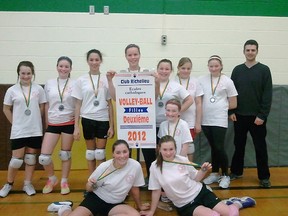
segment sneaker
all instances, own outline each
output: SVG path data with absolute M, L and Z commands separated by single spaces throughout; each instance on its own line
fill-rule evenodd
M 228 199 L 227 199 L 223 200 L 221 202 L 227 205 L 230 205 L 234 203 L 230 200 Z
M 73 202 L 68 200 L 66 201 L 54 202 L 49 205 L 47 209 L 48 212 L 58 212 L 61 207 L 66 206 L 72 207 L 73 206 Z
M 233 173 L 232 174 L 231 172 L 229 176 L 231 181 L 238 179 L 243 177 L 243 175 L 237 175 Z
M 12 188 L 12 185 L 11 185 L 7 183 L 6 183 L 0 191 L 0 197 L 4 198 L 5 197 L 8 195 Z
M 58 182 L 57 178 L 55 181 L 53 181 L 49 179 L 48 180 L 42 191 L 43 194 L 47 194 L 51 192 L 52 192 L 52 191 L 54 187 Z
M 218 173 L 211 173 L 210 175 L 203 180 L 203 183 L 207 185 L 214 183 L 219 181 L 220 177 Z
M 61 194 L 64 195 L 69 194 L 70 193 L 70 189 L 68 184 L 69 183 L 65 182 L 61 184 Z
M 166 196 L 161 195 L 160 199 L 161 201 L 162 202 L 167 203 L 171 203 L 171 200 Z
M 270 188 L 271 187 L 271 183 L 269 179 L 262 179 L 264 180 L 260 180 L 260 187 L 265 188 Z
M 219 181 L 219 187 L 225 189 L 229 188 L 230 182 L 230 177 L 228 176 L 222 176 Z
M 68 210 L 69 210 L 71 213 L 72 209 L 71 207 L 67 205 L 64 205 L 61 207 L 60 208 L 58 211 L 58 215 L 61 216 L 62 216 L 63 213 Z
M 173 209 L 171 205 L 167 203 L 164 203 L 160 201 L 157 206 L 157 208 L 161 209 L 168 212 L 173 211 Z
M 247 197 L 237 198 L 239 197 L 233 197 L 228 200 L 230 201 L 234 204 L 236 204 L 240 205 L 240 208 L 246 208 L 251 207 L 256 205 L 256 201 L 253 198 L 249 197 L 245 196 Z
M 23 186 L 23 191 L 25 191 L 27 195 L 31 196 L 36 194 L 36 192 L 33 185 L 31 183 Z

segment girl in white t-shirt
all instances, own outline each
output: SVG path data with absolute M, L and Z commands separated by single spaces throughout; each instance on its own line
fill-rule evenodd
M 29 196 L 34 195 L 36 192 L 32 184 L 32 178 L 36 163 L 36 154 L 39 149 L 41 149 L 42 135 L 42 119 L 44 112 L 44 104 L 46 103 L 46 99 L 44 89 L 39 85 L 32 82 L 33 75 L 35 77 L 34 65 L 29 61 L 23 61 L 18 64 L 17 71 L 19 82 L 8 89 L 4 98 L 3 111 L 7 119 L 12 125 L 10 138 L 11 142 L 12 156 L 8 167 L 7 182 L 0 191 L 0 197 L 6 197 L 12 188 L 18 170 L 22 165 L 24 161 L 25 165 L 25 177 L 23 189 Z
M 61 136 L 61 149 L 59 153 L 60 160 L 62 161 L 62 165 L 61 192 L 62 195 L 70 193 L 68 182 L 68 178 L 71 166 L 71 153 L 72 145 L 74 140 L 73 136 L 74 128 L 75 99 L 71 95 L 75 81 L 70 78 L 70 73 L 72 69 L 72 61 L 69 57 L 63 56 L 57 60 L 57 65 L 58 77 L 55 79 L 48 80 L 45 85 L 45 90 L 47 99 L 47 103 L 45 104 L 46 130 L 42 143 L 41 154 L 39 157 L 39 163 L 42 164 L 48 176 L 48 180 L 42 191 L 45 194 L 50 193 L 58 181 L 54 173 L 54 165 L 51 157 L 59 139 Z
M 62 216 L 77 215 L 86 216 L 102 214 L 110 216 L 117 215 L 140 216 L 139 212 L 132 207 L 124 203 L 126 197 L 129 193 L 135 201 L 136 205 L 139 210 L 145 210 L 149 209 L 149 204 L 143 204 L 141 203 L 139 187 L 145 184 L 142 169 L 140 163 L 129 157 L 129 146 L 127 142 L 123 140 L 117 140 L 112 147 L 113 157 L 114 158 L 100 164 L 88 179 L 86 186 L 88 193 L 85 198 L 76 209 L 72 212 L 71 208 L 69 205 L 53 203 L 48 206 L 48 211 L 53 211 L 58 210 L 58 215 Z
M 211 147 L 212 173 L 202 181 L 206 184 L 210 184 L 214 182 L 219 182 L 219 186 L 224 189 L 229 187 L 230 183 L 230 178 L 228 174 L 228 157 L 224 146 L 226 133 L 228 125 L 228 110 L 236 108 L 237 104 L 237 92 L 233 82 L 229 77 L 221 73 L 223 67 L 221 57 L 214 55 L 208 59 L 208 68 L 210 73 L 199 78 L 199 81 L 204 91 L 203 102 L 202 129 Z M 219 170 L 221 167 L 221 175 L 219 175 Z
M 160 128 L 159 127 L 161 123 L 162 122 L 166 120 L 165 113 L 165 106 L 166 102 L 170 99 L 176 98 L 182 101 L 182 104 L 180 112 L 181 114 L 187 110 L 192 104 L 193 103 L 193 99 L 191 95 L 189 93 L 183 86 L 171 79 L 170 78 L 173 68 L 172 63 L 170 60 L 166 59 L 161 59 L 163 60 L 160 60 L 157 66 L 158 79 L 160 84 L 159 87 L 159 95 L 156 100 L 156 127 Z
M 166 115 L 167 120 L 161 123 L 160 126 L 158 133 L 158 137 L 159 139 L 164 136 L 168 135 L 172 136 L 175 140 L 177 148 L 177 154 L 187 157 L 189 145 L 193 143 L 193 139 L 190 133 L 189 127 L 187 122 L 180 118 L 181 103 L 179 100 L 175 99 L 171 99 L 169 100 L 168 100 L 165 106 L 166 111 L 165 115 Z M 162 202 L 166 202 L 170 201 L 165 194 L 165 191 L 161 196 L 161 200 Z M 164 209 L 165 205 L 159 203 L 158 207 L 163 209 L 167 211 L 169 208 L 165 207 Z
M 143 72 L 148 69 L 140 67 L 139 63 L 141 56 L 140 48 L 138 45 L 134 44 L 130 44 L 126 46 L 125 51 L 125 57 L 127 61 L 128 65 L 127 72 L 130 73 L 135 74 Z M 155 148 L 141 148 L 144 157 L 147 173 L 147 178 L 144 180 L 147 182 L 146 186 L 148 183 L 149 173 L 149 169 L 152 162 L 156 159 L 156 155 Z M 108 71 L 107 74 L 110 95 L 115 101 L 116 99 L 115 87 L 113 83 L 113 78 L 117 72 L 113 71 Z M 159 89 L 158 84 L 160 83 L 156 82 L 155 83 L 155 88 L 156 88 L 155 92 Z M 156 136 L 155 139 L 156 141 Z
M 165 116 L 166 115 L 167 120 L 161 123 L 160 126 L 158 133 L 158 137 L 159 139 L 164 136 L 166 135 L 170 135 L 171 136 L 175 139 L 177 147 L 177 154 L 181 155 L 186 157 L 188 153 L 188 148 L 190 143 L 193 143 L 193 139 L 190 133 L 189 127 L 187 122 L 180 118 L 181 103 L 179 100 L 175 99 L 171 99 L 166 102 L 165 108 L 166 110 Z
M 179 60 L 177 68 L 178 69 L 177 76 L 175 76 L 175 81 L 179 83 L 189 92 L 192 97 L 194 101 L 194 102 L 186 111 L 181 114 L 181 119 L 185 120 L 188 123 L 191 135 L 194 140 L 197 134 L 201 132 L 201 128 L 202 106 L 202 98 L 203 94 L 204 94 L 201 86 L 198 81 L 195 77 L 191 76 L 192 66 L 192 62 L 190 58 L 186 57 L 183 57 Z M 194 144 L 192 142 L 189 146 L 188 153 L 188 157 L 190 161 L 193 161 L 193 154 L 195 150 Z
M 96 169 L 96 160 L 100 163 L 105 161 L 106 155 L 105 151 L 107 138 L 112 138 L 114 134 L 114 129 L 113 108 L 111 98 L 108 89 L 108 85 L 106 76 L 100 72 L 100 66 L 102 62 L 102 54 L 99 50 L 93 49 L 88 51 L 86 59 L 89 66 L 89 72 L 77 79 L 72 92 L 72 97 L 76 98 L 75 111 L 75 122 L 74 139 L 79 140 L 80 136 L 79 124 L 80 116 L 81 118 L 83 133 L 87 148 L 86 153 L 86 158 L 88 162 L 88 169 L 90 174 Z
M 227 205 L 218 198 L 212 191 L 208 189 L 206 185 L 201 183 L 201 180 L 211 168 L 211 164 L 207 162 L 203 163 L 200 170 L 195 169 L 187 158 L 176 154 L 176 143 L 173 137 L 168 135 L 161 138 L 158 144 L 159 150 L 156 161 L 153 162 L 150 169 L 149 190 L 152 190 L 152 198 L 150 211 L 140 211 L 140 215 L 153 216 L 157 208 L 157 207 L 161 193 L 161 188 L 163 188 L 167 196 L 173 203 L 176 208 L 177 212 L 180 216 L 226 216 L 239 216 L 239 209 L 253 206 L 256 204 L 255 200 L 249 197 L 238 198 L 234 197 L 226 201 Z

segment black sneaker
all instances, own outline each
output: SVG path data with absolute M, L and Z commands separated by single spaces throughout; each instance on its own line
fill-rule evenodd
M 271 187 L 271 183 L 269 179 L 262 179 L 264 180 L 260 180 L 259 185 L 260 183 L 260 187 L 265 188 L 270 188 Z
M 244 175 L 237 175 L 233 173 L 231 173 L 229 174 L 230 180 L 231 181 L 244 177 L 242 176 Z

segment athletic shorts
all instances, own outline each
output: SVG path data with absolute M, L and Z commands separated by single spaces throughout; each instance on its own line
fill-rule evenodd
M 180 216 L 189 216 L 193 215 L 194 210 L 199 206 L 204 206 L 208 208 L 212 209 L 221 201 L 212 191 L 207 188 L 205 184 L 203 184 L 203 186 L 200 192 L 193 202 L 192 201 L 184 206 L 179 208 L 177 206 L 176 209 L 177 211 Z
M 86 141 L 87 140 L 91 140 L 95 138 L 103 139 L 107 139 L 107 133 L 109 129 L 109 121 L 99 121 L 83 118 L 82 117 L 81 123 L 82 121 L 83 135 Z
M 68 134 L 73 134 L 74 132 L 74 125 L 70 125 L 56 126 L 48 125 L 47 130 L 46 128 L 46 132 L 57 134 L 65 133 Z
M 113 204 L 107 203 L 101 199 L 93 192 L 88 192 L 84 200 L 78 205 L 86 208 L 90 210 L 93 215 L 97 215 L 99 214 L 104 215 L 108 215 L 111 209 L 120 204 L 124 204 L 123 203 L 119 203 Z
M 14 150 L 20 149 L 24 147 L 27 147 L 35 149 L 41 149 L 42 141 L 42 136 L 38 136 L 36 137 L 29 137 L 23 138 L 11 139 L 11 149 Z

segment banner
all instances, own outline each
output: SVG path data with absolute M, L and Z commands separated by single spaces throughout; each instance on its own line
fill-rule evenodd
M 155 79 L 152 73 L 141 72 L 136 74 L 128 73 L 120 73 L 115 75 L 114 80 L 114 84 L 116 92 L 116 101 L 117 123 L 117 127 L 118 139 L 122 139 L 126 140 L 131 148 L 156 148 L 156 132 L 155 109 Z

